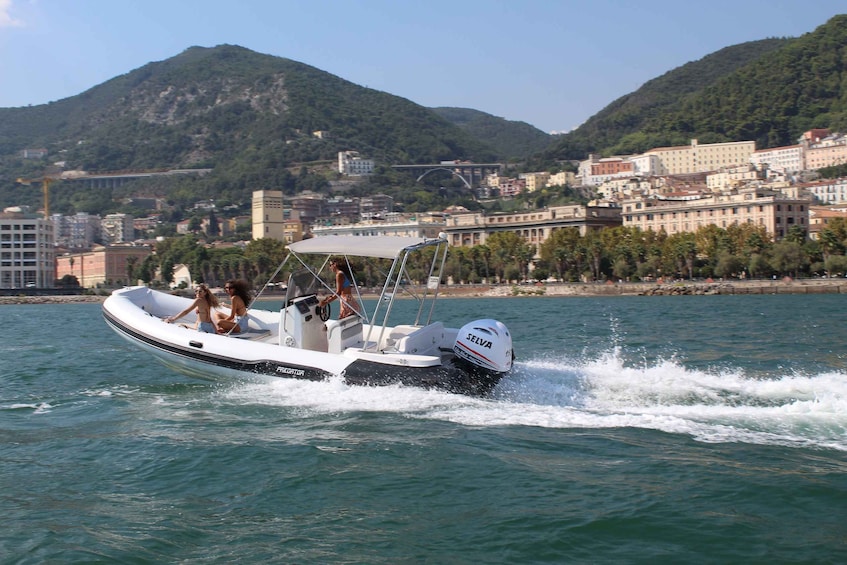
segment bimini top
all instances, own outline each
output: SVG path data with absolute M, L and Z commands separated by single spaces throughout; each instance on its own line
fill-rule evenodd
M 315 237 L 288 244 L 288 249 L 297 254 L 349 255 L 350 256 L 395 259 L 403 250 L 425 247 L 441 243 L 445 243 L 445 239 L 431 239 L 416 237 L 390 236 L 342 236 L 323 236 Z

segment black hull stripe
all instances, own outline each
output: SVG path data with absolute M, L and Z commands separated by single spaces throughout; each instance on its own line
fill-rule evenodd
M 311 367 L 269 360 L 252 361 L 250 362 L 206 353 L 200 350 L 181 347 L 166 343 L 139 332 L 121 322 L 104 309 L 103 313 L 105 321 L 117 332 L 126 335 L 155 349 L 172 355 L 215 366 L 251 374 L 284 377 L 292 377 L 310 380 L 323 380 L 333 375 L 329 372 Z
M 428 389 L 437 389 L 455 393 L 477 396 L 483 396 L 489 393 L 504 375 L 474 365 L 456 356 L 451 352 L 445 352 L 442 358 L 442 365 L 437 367 L 401 367 L 361 360 L 354 361 L 345 369 L 343 375 L 346 383 L 352 385 L 379 386 L 398 384 Z M 312 367 L 268 360 L 250 362 L 206 353 L 198 349 L 182 347 L 166 343 L 133 329 L 112 315 L 104 307 L 103 315 L 106 322 L 117 332 L 165 353 L 209 365 L 251 374 L 285 378 L 294 378 L 317 381 L 332 377 L 333 373 Z

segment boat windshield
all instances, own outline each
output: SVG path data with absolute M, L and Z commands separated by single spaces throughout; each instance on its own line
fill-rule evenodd
M 288 284 L 285 300 L 286 305 L 291 304 L 291 301 L 302 296 L 313 295 L 317 293 L 319 288 L 319 281 L 313 273 L 305 268 L 291 273 Z

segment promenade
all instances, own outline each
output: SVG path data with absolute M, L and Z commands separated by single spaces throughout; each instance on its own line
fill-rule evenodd
M 443 285 L 439 291 L 439 296 L 445 298 L 542 296 L 566 297 L 571 296 L 649 296 L 795 294 L 847 294 L 847 279 L 762 280 L 699 282 L 693 280 L 660 284 L 643 282 L 633 283 L 566 283 L 511 285 Z M 94 295 L 44 295 L 30 296 L 19 295 L 15 296 L 0 296 L 0 305 L 21 304 L 99 303 L 105 300 L 106 296 Z M 282 300 L 279 294 L 263 296 L 260 300 Z M 375 294 L 363 294 L 363 298 L 376 298 Z

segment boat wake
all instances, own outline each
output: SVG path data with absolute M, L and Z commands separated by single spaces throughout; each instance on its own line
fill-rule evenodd
M 411 418 L 443 420 L 470 426 L 532 426 L 567 429 L 630 427 L 687 435 L 700 442 L 729 442 L 847 450 L 847 377 L 839 372 L 810 375 L 791 374 L 751 377 L 740 371 L 709 372 L 687 368 L 673 358 L 642 367 L 626 366 L 618 350 L 613 350 L 595 360 L 535 359 L 517 363 L 511 375 L 500 383 L 490 398 L 477 398 L 407 387 L 350 387 L 340 379 L 318 382 L 283 379 L 265 384 L 238 385 L 221 391 L 228 402 L 292 407 L 314 414 L 365 412 L 395 412 Z

